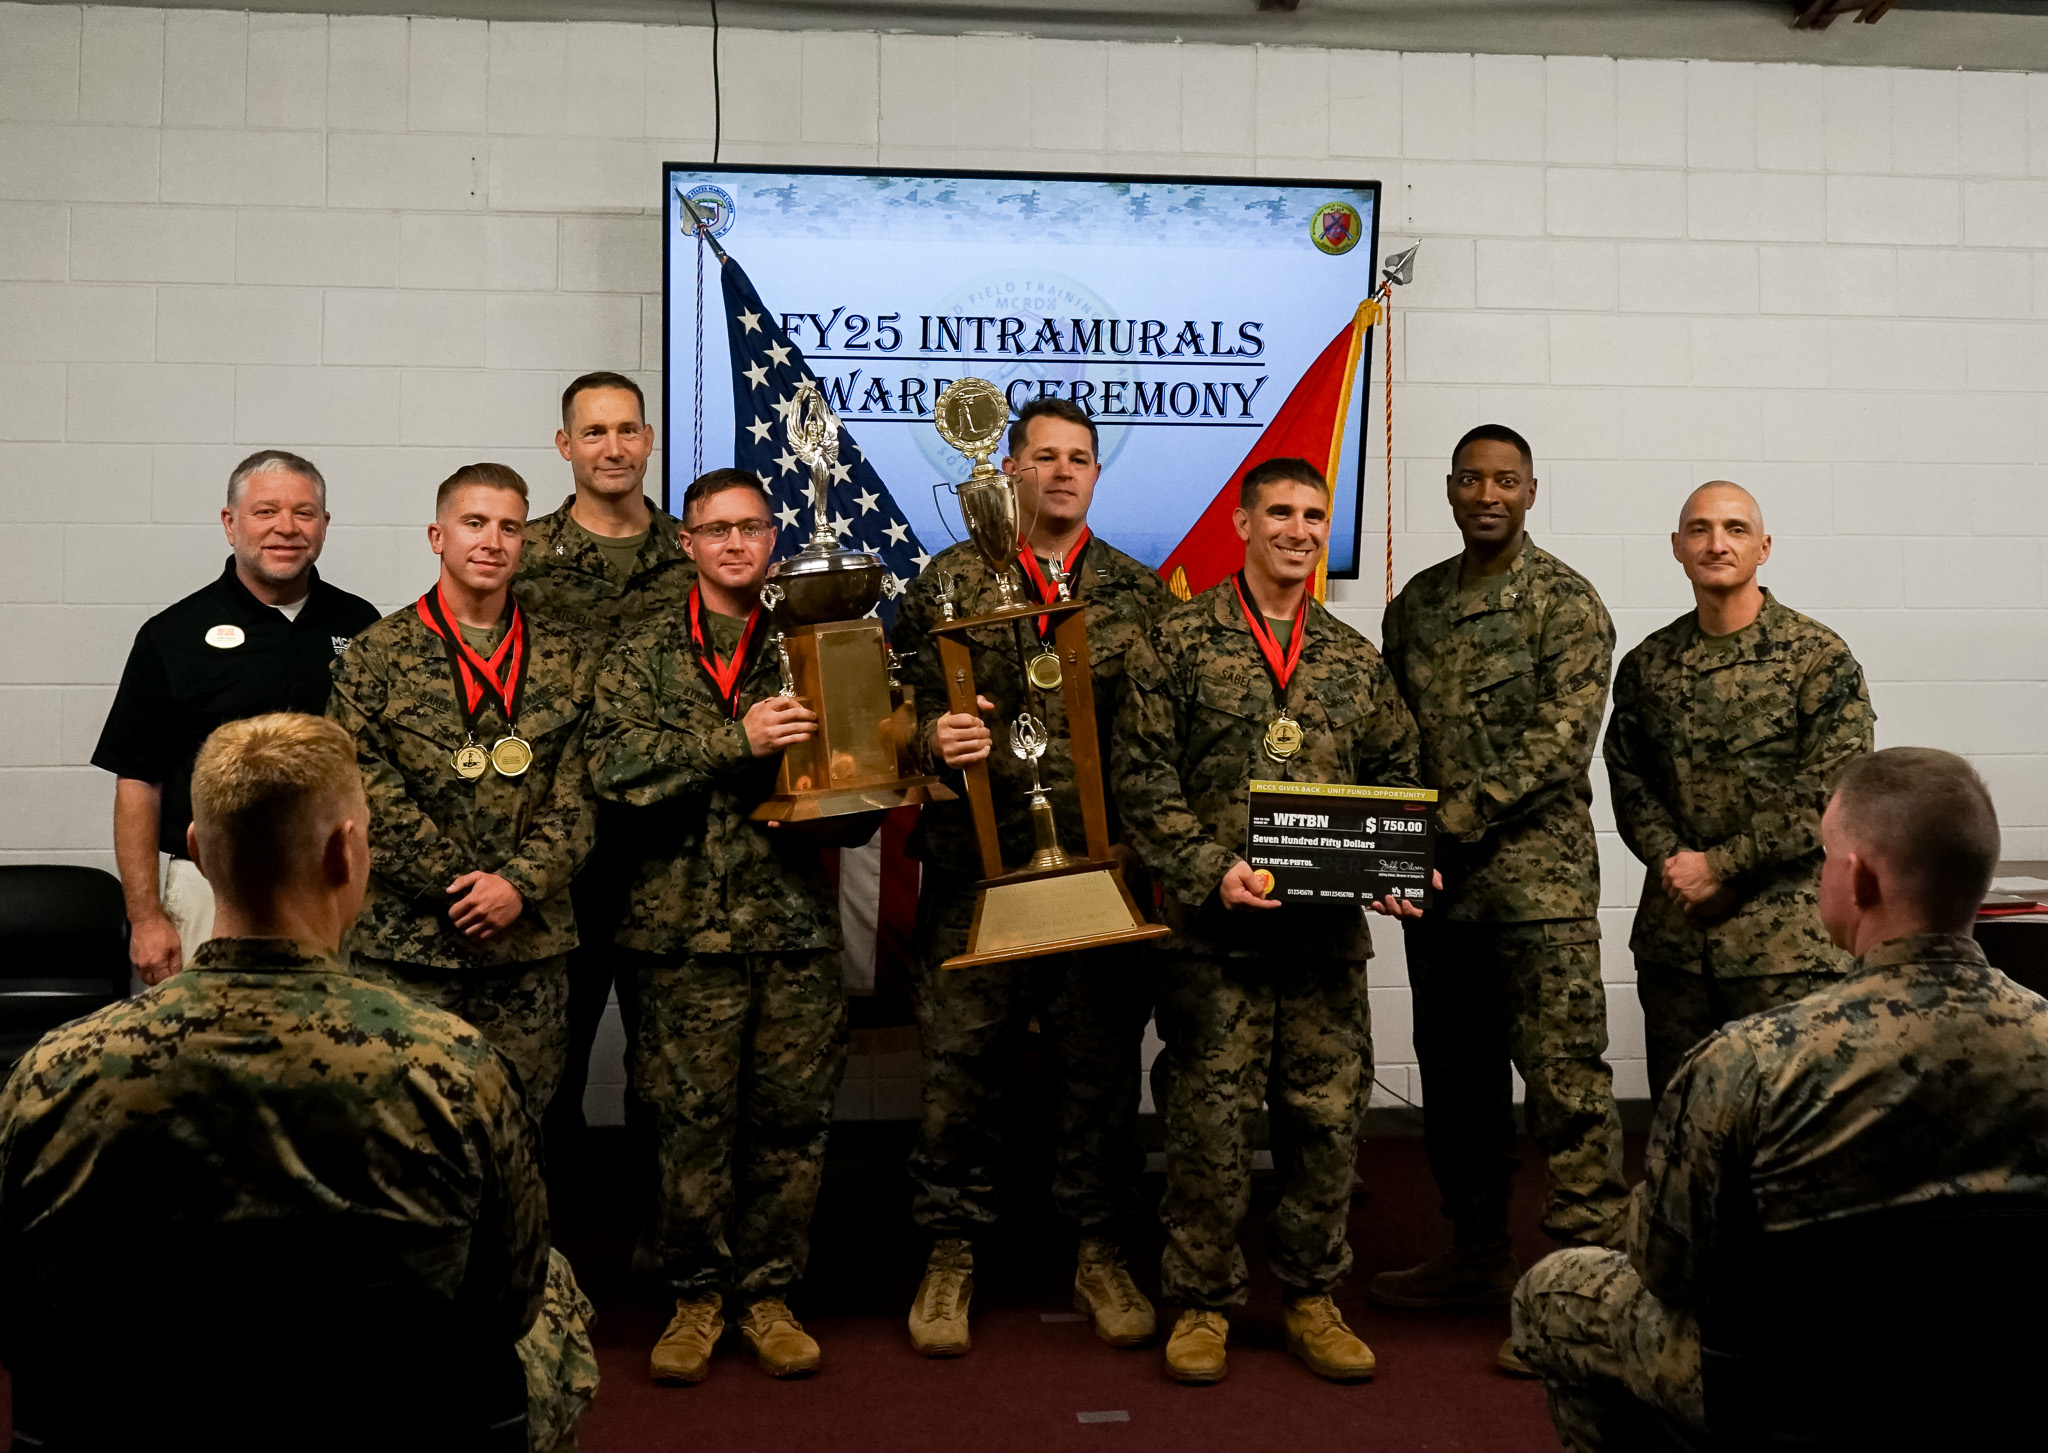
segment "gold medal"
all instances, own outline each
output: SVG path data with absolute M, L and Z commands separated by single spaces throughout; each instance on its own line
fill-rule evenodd
M 1293 756 L 1301 747 L 1304 737 L 1301 726 L 1283 708 L 1280 714 L 1269 726 L 1264 737 L 1264 747 L 1269 756 L 1278 761 L 1285 761 Z
M 502 776 L 517 777 L 527 771 L 533 759 L 533 754 L 530 745 L 515 735 L 508 735 L 495 742 L 490 753 L 490 762 Z
M 484 750 L 472 742 L 468 742 L 453 754 L 453 766 L 458 775 L 464 779 L 473 781 L 481 777 L 487 769 L 490 760 Z
M 1026 674 L 1032 685 L 1040 690 L 1047 691 L 1058 689 L 1064 680 L 1060 661 L 1056 653 L 1046 650 L 1030 658 L 1026 666 Z

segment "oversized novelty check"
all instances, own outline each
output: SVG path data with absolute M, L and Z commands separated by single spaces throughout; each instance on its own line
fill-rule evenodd
M 1249 785 L 1248 864 L 1271 875 L 1270 896 L 1286 901 L 1363 903 L 1393 894 L 1427 908 L 1431 901 L 1437 792 L 1429 789 L 1253 780 Z

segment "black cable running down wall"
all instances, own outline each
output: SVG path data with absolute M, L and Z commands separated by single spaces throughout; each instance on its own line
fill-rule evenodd
M 719 45 L 720 27 L 717 0 L 709 0 L 712 31 L 712 71 L 714 110 L 714 144 L 712 161 L 715 165 L 719 161 L 722 141 L 722 88 L 720 76 L 720 62 Z

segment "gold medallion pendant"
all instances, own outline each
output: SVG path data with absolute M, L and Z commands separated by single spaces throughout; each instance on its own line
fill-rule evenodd
M 530 745 L 515 735 L 507 735 L 496 742 L 491 749 L 490 762 L 502 776 L 516 777 L 527 771 L 533 759 L 533 754 Z
M 1046 650 L 1030 658 L 1026 666 L 1026 674 L 1032 685 L 1039 690 L 1048 691 L 1059 689 L 1063 681 L 1062 666 L 1056 653 Z
M 1264 749 L 1276 761 L 1285 761 L 1292 757 L 1302 746 L 1304 735 L 1300 724 L 1293 719 L 1284 710 L 1269 726 L 1264 736 Z
M 484 750 L 470 741 L 453 754 L 454 769 L 461 778 L 473 781 L 481 777 L 487 769 L 490 760 Z

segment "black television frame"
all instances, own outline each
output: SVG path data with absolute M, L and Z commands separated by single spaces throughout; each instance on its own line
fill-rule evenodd
M 662 224 L 662 436 L 663 442 L 662 507 L 674 513 L 671 501 L 680 497 L 673 480 L 676 459 L 671 411 L 671 305 L 672 249 L 677 237 L 667 226 L 672 178 L 677 172 L 743 174 L 770 172 L 803 175 L 1049 182 L 1148 183 L 1192 185 L 1318 187 L 1370 191 L 1373 197 L 1369 246 L 1375 278 L 1379 262 L 1384 185 L 1377 180 L 1249 176 L 1203 176 L 1155 173 L 1116 173 L 934 168 L 904 170 L 882 167 L 819 166 L 750 162 L 663 162 L 659 214 Z M 1368 327 L 1361 345 L 1361 377 L 1353 385 L 1363 390 L 1354 467 L 1354 519 L 1350 569 L 1328 569 L 1327 579 L 1362 579 L 1364 476 L 1369 434 L 1371 384 L 1376 326 Z

